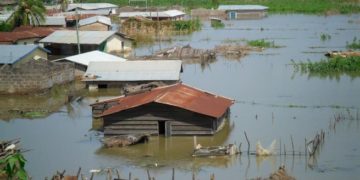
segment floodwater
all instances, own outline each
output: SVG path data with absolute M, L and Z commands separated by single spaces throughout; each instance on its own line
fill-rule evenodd
M 225 21 L 225 29 L 212 29 L 206 21 L 203 29 L 190 35 L 172 37 L 172 41 L 157 43 L 153 46 L 145 45 L 136 49 L 136 55 L 148 55 L 157 50 L 175 45 L 190 45 L 197 48 L 212 48 L 216 45 L 226 42 L 244 43 L 244 40 L 267 39 L 282 47 L 267 49 L 262 52 L 254 52 L 240 59 L 227 59 L 220 56 L 215 62 L 206 65 L 186 64 L 181 78 L 184 83 L 218 94 L 233 98 L 237 101 L 231 108 L 231 118 L 223 130 L 213 137 L 197 137 L 196 141 L 204 146 L 213 145 L 222 145 L 230 143 L 242 144 L 241 150 L 246 151 L 247 147 L 244 131 L 248 134 L 251 145 L 250 150 L 255 150 L 255 144 L 259 139 L 265 147 L 275 139 L 286 146 L 287 151 L 291 151 L 290 137 L 293 136 L 295 151 L 304 152 L 305 139 L 312 139 L 319 130 L 326 131 L 325 142 L 314 162 L 303 156 L 276 156 L 261 158 L 245 154 L 231 157 L 199 158 L 190 157 L 194 142 L 194 137 L 152 137 L 149 143 L 117 149 L 103 149 L 96 132 L 91 130 L 98 125 L 96 121 L 92 121 L 90 105 L 98 99 L 105 99 L 117 95 L 117 91 L 100 92 L 88 95 L 81 101 L 77 101 L 62 106 L 55 112 L 44 118 L 32 119 L 13 119 L 0 122 L 0 138 L 5 139 L 21 138 L 21 147 L 31 150 L 24 154 L 28 161 L 26 167 L 33 179 L 42 179 L 50 176 L 58 170 L 66 169 L 68 173 L 76 174 L 77 169 L 81 166 L 84 174 L 89 177 L 89 169 L 117 168 L 124 179 L 131 172 L 133 178 L 147 179 L 146 169 L 150 169 L 150 175 L 160 179 L 170 179 L 174 167 L 176 179 L 191 179 L 193 172 L 198 179 L 208 179 L 213 172 L 217 179 L 246 179 L 258 177 L 266 177 L 281 165 L 285 165 L 289 174 L 299 179 L 358 179 L 360 175 L 360 121 L 355 118 L 360 116 L 360 78 L 343 75 L 322 76 L 303 74 L 294 71 L 290 61 L 320 60 L 328 50 L 344 50 L 346 43 L 356 37 L 360 38 L 360 14 L 348 16 L 275 15 L 259 20 Z M 341 113 L 347 118 L 333 126 L 334 116 Z M 320 37 L 322 33 L 331 35 L 331 39 L 322 41 Z M 105 179 L 105 174 L 98 174 L 96 179 Z

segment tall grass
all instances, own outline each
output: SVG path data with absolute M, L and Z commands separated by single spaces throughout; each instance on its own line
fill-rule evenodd
M 283 13 L 324 13 L 328 12 L 345 14 L 354 13 L 360 13 L 360 6 L 357 0 L 235 0 L 237 1 L 231 0 L 158 0 L 156 1 L 149 1 L 148 6 L 167 6 L 178 5 L 183 6 L 189 9 L 197 8 L 201 7 L 206 8 L 217 8 L 219 4 L 257 4 L 261 5 L 268 6 L 270 12 Z M 121 6 L 129 6 L 128 0 L 83 0 L 83 2 L 107 2 L 117 4 Z M 135 6 L 145 6 L 144 2 L 136 2 L 129 4 Z
M 294 61 L 293 64 L 297 70 L 299 68 L 302 73 L 317 73 L 321 74 L 328 73 L 347 73 L 360 72 L 360 57 L 356 56 L 346 57 L 346 58 L 338 56 L 334 57 L 333 57 L 326 60 L 322 60 L 318 62 L 310 62 L 312 61 L 296 63 Z
M 350 43 L 347 42 L 346 48 L 347 47 L 349 49 L 360 49 L 360 38 L 358 41 L 356 37 L 354 37 L 353 41 Z
M 263 39 L 259 39 L 261 40 L 253 40 L 247 41 L 247 45 L 250 46 L 256 47 L 267 48 L 276 48 L 280 46 L 276 46 L 274 42 L 275 41 L 266 41 Z

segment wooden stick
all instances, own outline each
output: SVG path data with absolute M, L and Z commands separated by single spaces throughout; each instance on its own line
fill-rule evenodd
M 286 156 L 286 151 L 285 142 L 284 145 L 284 156 Z
M 77 178 L 79 178 L 81 171 L 81 167 L 79 167 L 77 174 Z
M 196 179 L 194 170 L 192 173 L 192 180 L 195 180 Z
M 131 172 L 129 172 L 129 180 L 131 180 Z
M 148 168 L 147 170 L 148 180 L 151 180 L 151 178 Z
M 120 174 L 117 168 L 116 171 L 118 180 L 119 178 L 120 180 Z
M 307 156 L 307 141 L 305 137 L 305 147 L 304 145 L 305 149 L 305 156 Z
M 215 180 L 215 176 L 213 172 L 210 177 L 210 180 Z
M 280 151 L 280 156 L 282 151 L 281 146 L 281 137 L 280 140 L 279 144 L 280 148 L 279 147 Z
M 108 170 L 108 174 L 109 180 L 112 180 L 112 175 L 110 167 Z
M 175 180 L 175 170 L 176 169 L 172 168 L 172 180 Z
M 290 136 L 292 145 L 293 155 L 295 155 L 294 145 L 292 135 Z
M 91 175 L 90 180 L 93 180 L 94 174 L 95 173 L 91 173 Z
M 250 152 L 250 143 L 247 136 L 246 131 L 244 131 L 245 136 L 248 144 L 248 151 L 247 153 L 249 156 Z

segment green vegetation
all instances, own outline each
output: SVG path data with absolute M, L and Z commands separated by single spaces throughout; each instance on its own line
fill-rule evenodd
M 256 47 L 267 48 L 276 48 L 280 46 L 276 46 L 274 42 L 275 41 L 266 41 L 263 39 L 259 40 L 253 40 L 247 41 L 247 45 L 250 46 Z
M 47 113 L 43 112 L 33 111 L 29 112 L 22 113 L 24 114 L 22 115 L 23 117 L 31 119 L 35 118 L 39 118 L 46 117 Z
M 4 175 L 10 180 L 10 179 L 27 180 L 27 174 L 24 168 L 25 166 L 26 161 L 22 154 L 18 153 L 16 153 L 3 158 L 5 159 L 0 159 L 0 177 Z
M 347 42 L 346 48 L 347 47 L 349 49 L 360 49 L 360 39 L 358 40 L 357 41 L 357 37 L 354 37 L 353 41 L 350 43 Z
M 324 13 L 330 14 L 335 13 L 347 14 L 352 13 L 360 13 L 360 6 L 357 0 L 265 0 L 225 0 L 158 0 L 156 1 L 149 1 L 149 6 L 169 6 L 178 5 L 186 7 L 187 9 L 200 8 L 198 7 L 209 8 L 217 8 L 219 4 L 257 4 L 261 5 L 268 6 L 270 12 L 281 13 Z M 83 0 L 83 2 L 107 2 L 120 5 L 121 6 L 126 6 L 130 4 L 128 0 Z M 145 6 L 145 2 L 133 2 L 129 5 L 135 6 Z
M 220 29 L 225 27 L 225 24 L 220 21 L 211 21 L 211 27 L 213 27 L 215 29 Z
M 1 22 L 0 25 L 0 32 L 7 32 L 12 31 L 13 27 L 12 24 L 5 22 Z
M 200 30 L 202 25 L 199 19 L 194 19 L 196 20 L 184 20 L 176 21 L 172 21 L 173 25 L 175 31 L 191 32 L 195 31 Z
M 360 72 L 360 57 L 356 56 L 345 57 L 335 56 L 337 57 L 332 57 L 326 60 L 322 60 L 318 62 L 309 62 L 311 61 L 298 63 L 293 62 L 293 64 L 298 71 L 299 68 L 302 73 L 309 73 L 322 75 L 332 73 L 343 73 L 351 75 L 355 75 L 353 74 L 356 73 Z
M 320 37 L 321 41 L 331 40 L 329 39 L 331 39 L 331 35 L 325 33 L 321 33 Z
M 38 25 L 45 20 L 45 17 L 44 17 L 46 10 L 42 0 L 20 0 L 18 5 L 14 12 L 9 21 L 15 26 L 26 25 Z

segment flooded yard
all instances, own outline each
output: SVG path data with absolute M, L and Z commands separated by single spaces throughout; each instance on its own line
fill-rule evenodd
M 325 141 L 316 160 L 311 162 L 304 156 L 279 155 L 267 157 L 258 157 L 245 154 L 229 157 L 204 158 L 192 157 L 194 137 L 151 137 L 149 143 L 122 148 L 104 149 L 99 141 L 99 136 L 92 129 L 97 127 L 97 122 L 92 120 L 90 104 L 98 100 L 117 96 L 117 90 L 87 94 L 82 101 L 75 101 L 61 107 L 53 113 L 44 118 L 32 119 L 12 119 L 7 118 L 0 122 L 0 139 L 21 138 L 21 147 L 31 150 L 24 154 L 27 160 L 26 169 L 34 179 L 43 179 L 51 176 L 58 170 L 66 169 L 67 173 L 76 174 L 78 167 L 82 167 L 83 173 L 90 178 L 89 170 L 111 168 L 119 170 L 122 177 L 127 177 L 130 171 L 133 178 L 147 179 L 146 169 L 157 179 L 170 179 L 172 175 L 172 168 L 175 168 L 175 179 L 191 179 L 193 172 L 198 179 L 207 179 L 214 173 L 216 179 L 248 179 L 258 177 L 267 177 L 281 165 L 285 165 L 288 173 L 299 179 L 358 179 L 360 175 L 360 80 L 359 76 L 335 75 L 322 76 L 303 74 L 295 71 L 291 63 L 310 60 L 315 61 L 325 58 L 324 53 L 333 50 L 345 50 L 346 43 L 352 41 L 354 37 L 360 38 L 360 15 L 341 16 L 299 15 L 271 15 L 265 19 L 257 20 L 225 21 L 225 29 L 212 29 L 209 22 L 204 22 L 202 30 L 188 35 L 174 36 L 171 41 L 159 42 L 152 45 L 143 45 L 134 50 L 136 55 L 149 55 L 158 50 L 178 45 L 190 45 L 195 48 L 209 49 L 224 43 L 243 43 L 247 40 L 263 39 L 274 42 L 280 48 L 268 48 L 261 52 L 253 52 L 240 59 L 229 59 L 219 55 L 216 61 L 209 64 L 185 64 L 181 79 L 183 83 L 234 99 L 235 103 L 231 108 L 231 116 L 224 129 L 214 136 L 197 136 L 196 141 L 204 146 L 223 145 L 230 143 L 242 144 L 241 151 L 247 151 L 247 144 L 244 134 L 245 130 L 251 143 L 250 151 L 254 151 L 256 142 L 260 141 L 264 146 L 268 146 L 275 138 L 278 142 L 277 151 L 285 144 L 287 151 L 291 151 L 291 135 L 293 139 L 295 152 L 305 152 L 304 143 L 315 136 L 317 132 L 325 131 Z M 2 101 L 10 103 L 0 103 L 2 109 L 7 109 L 7 104 L 26 103 L 23 99 L 4 97 L 0 97 Z M 61 101 L 57 99 L 39 101 L 40 108 L 47 103 L 59 107 L 54 101 Z M 334 117 L 341 114 L 347 119 L 335 123 Z M 105 179 L 105 174 L 98 174 L 94 179 Z M 321 39 L 321 34 L 331 35 L 327 40 Z M 38 104 L 29 103 L 32 107 Z

